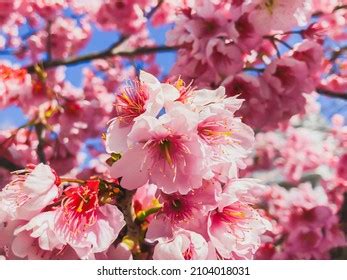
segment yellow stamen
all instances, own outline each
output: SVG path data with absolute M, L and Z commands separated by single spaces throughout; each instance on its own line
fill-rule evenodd
M 232 133 L 231 131 L 215 131 L 207 129 L 204 129 L 203 131 L 203 135 L 204 134 L 208 136 L 222 136 L 229 137 L 233 134 Z
M 77 209 L 75 210 L 79 213 L 81 213 L 83 211 L 84 201 L 85 200 L 81 200 L 81 201 Z
M 173 161 L 171 157 L 170 150 L 170 142 L 167 140 L 163 140 L 160 144 L 160 148 L 163 155 L 168 164 L 172 167 L 173 165 Z
M 233 217 L 238 218 L 244 218 L 246 217 L 245 213 L 244 213 L 240 211 L 226 211 L 226 214 Z
M 127 101 L 129 105 L 132 105 L 133 102 L 131 100 L 124 91 L 122 94 L 122 97 Z
M 182 88 L 184 85 L 185 84 L 183 80 L 179 78 L 176 82 L 175 85 L 175 86 L 178 90 Z

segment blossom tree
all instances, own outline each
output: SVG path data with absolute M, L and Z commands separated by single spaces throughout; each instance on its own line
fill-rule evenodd
M 325 115 L 320 108 L 337 100 L 344 106 L 347 99 L 347 2 L 343 0 L 130 0 L 2 0 L 0 4 L 0 110 L 17 107 L 22 113 L 23 125 L 7 128 L 1 118 L 0 143 L 0 259 L 180 259 L 184 260 L 243 259 L 347 259 L 347 128 L 343 114 Z M 91 50 L 96 33 L 113 40 L 112 44 Z M 164 53 L 176 56 L 172 65 L 159 58 Z M 158 43 L 157 30 L 166 30 L 166 38 L 163 44 Z M 77 71 L 80 78 L 80 86 L 70 80 Z

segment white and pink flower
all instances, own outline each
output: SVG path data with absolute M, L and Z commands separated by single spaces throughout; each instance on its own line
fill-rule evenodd
M 58 187 L 60 183 L 60 179 L 48 165 L 40 164 L 35 167 L 28 170 L 29 172 L 25 170 L 23 175 L 17 175 L 15 179 L 2 189 L 0 193 L 0 221 L 3 222 L 11 220 L 29 220 L 57 198 L 60 192 Z

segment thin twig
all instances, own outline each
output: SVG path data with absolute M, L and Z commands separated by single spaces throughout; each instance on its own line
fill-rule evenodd
M 347 9 L 347 5 L 339 5 L 341 6 L 336 6 L 333 10 L 333 12 L 335 12 L 342 9 Z
M 14 171 L 24 169 L 24 167 L 17 164 L 11 161 L 4 157 L 0 157 L 0 167 L 6 169 L 11 172 Z
M 242 70 L 245 71 L 251 71 L 261 73 L 265 71 L 265 69 L 263 68 L 256 68 L 250 67 L 246 67 Z
M 130 37 L 123 34 L 118 41 L 113 44 L 105 50 L 100 52 L 94 52 L 84 55 L 78 57 L 74 57 L 65 59 L 52 60 L 48 57 L 47 61 L 40 62 L 39 64 L 45 69 L 51 68 L 63 65 L 67 66 L 71 65 L 75 65 L 91 61 L 97 59 L 103 59 L 115 56 L 131 57 L 143 54 L 148 54 L 157 52 L 161 52 L 174 50 L 177 48 L 164 46 L 152 47 L 141 47 L 132 51 L 126 51 L 118 52 L 116 49 Z M 153 15 L 160 7 L 165 0 L 159 0 L 156 6 L 151 9 L 145 16 L 149 20 Z M 30 65 L 25 67 L 29 73 L 35 73 L 35 65 Z
M 35 125 L 35 130 L 37 135 L 38 141 L 37 149 L 36 150 L 39 161 L 43 163 L 46 163 L 46 159 L 44 151 L 44 141 L 43 137 L 44 131 L 44 125 L 41 123 L 39 123 Z
M 145 16 L 147 19 L 150 19 L 160 7 L 164 1 L 165 0 L 159 0 L 157 5 L 148 12 Z
M 273 40 L 278 42 L 285 46 L 289 49 L 291 50 L 294 48 L 288 44 L 288 43 L 283 40 L 279 39 L 275 37 L 273 37 Z
M 111 57 L 117 56 L 124 57 L 134 57 L 140 55 L 149 54 L 159 52 L 164 52 L 173 51 L 177 49 L 177 47 L 159 46 L 154 47 L 141 47 L 136 49 L 132 51 L 126 51 L 114 52 L 114 47 L 101 52 L 95 52 L 84 55 L 78 57 L 74 57 L 66 59 L 47 61 L 45 61 L 39 64 L 45 69 L 51 68 L 63 65 L 67 66 L 71 65 L 75 65 L 91 61 L 97 59 L 105 59 Z M 29 73 L 35 73 L 35 65 L 30 65 L 26 67 L 26 68 Z M 112 46 L 117 45 L 116 43 Z
M 274 47 L 276 51 L 277 58 L 281 58 L 281 54 L 277 45 L 273 39 L 270 39 L 270 41 Z
M 330 97 L 337 98 L 344 100 L 347 100 L 347 93 L 341 93 L 328 90 L 321 88 L 317 88 L 316 90 L 319 94 Z
M 330 62 L 333 62 L 338 58 L 345 52 L 347 52 L 347 45 L 345 46 L 339 47 L 338 50 L 333 51 L 332 55 L 330 59 Z

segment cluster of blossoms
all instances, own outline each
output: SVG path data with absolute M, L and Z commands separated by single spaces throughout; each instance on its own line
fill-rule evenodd
M 334 248 L 346 246 L 346 240 L 344 234 L 339 225 L 339 217 L 330 206 L 334 205 L 329 201 L 325 191 L 322 187 L 317 186 L 313 189 L 311 183 L 304 183 L 288 191 L 281 187 L 277 186 L 271 187 L 264 196 L 265 207 L 268 207 L 268 212 L 274 222 L 274 231 L 271 235 L 264 237 L 262 247 L 258 250 L 256 258 L 261 259 L 330 259 L 330 251 Z
M 336 115 L 327 122 L 322 119 L 318 101 L 328 96 L 346 99 L 347 85 L 346 40 L 347 4 L 344 0 L 26 0 L 1 0 L 0 5 L 0 221 L 0 259 L 315 259 L 346 258 L 347 129 L 343 115 Z M 15 107 L 24 115 L 22 125 L 7 125 L 7 113 Z M 163 64 L 158 52 L 175 52 L 175 61 Z M 343 112 L 345 105 L 342 101 L 332 109 Z M 99 42 L 111 41 L 101 50 Z M 166 29 L 166 38 L 157 38 Z M 82 68 L 69 68 L 82 62 Z M 72 71 L 81 71 L 80 75 L 71 75 Z
M 3 63 L 0 67 L 0 108 L 2 109 L 10 104 L 14 104 L 20 100 L 26 97 L 21 94 L 24 92 L 31 92 L 31 79 L 30 75 L 27 75 L 26 71 L 22 69 L 14 69 L 10 66 Z
M 171 75 L 179 75 L 188 80 L 194 79 L 197 84 L 213 88 L 219 85 L 224 85 L 227 89 L 228 94 L 239 95 L 246 100 L 240 112 L 247 124 L 258 129 L 272 129 L 285 122 L 291 117 L 304 111 L 305 99 L 304 94 L 310 94 L 320 83 L 319 75 L 323 70 L 323 44 L 321 32 L 326 26 L 310 26 L 306 29 L 292 33 L 290 30 L 297 25 L 304 25 L 312 12 L 311 2 L 302 0 L 294 1 L 279 0 L 273 1 L 262 0 L 256 1 L 205 1 L 201 0 L 190 4 L 178 15 L 174 29 L 167 33 L 167 44 L 173 46 L 180 46 L 177 61 L 171 71 Z M 293 47 L 288 42 L 293 34 L 299 34 L 303 39 Z M 268 118 L 269 112 L 272 117 Z
M 345 230 L 341 223 L 345 221 L 346 217 L 344 202 L 347 189 L 346 172 L 346 142 L 347 130 L 342 116 L 335 115 L 332 120 L 333 125 L 331 129 L 318 119 L 319 105 L 310 99 L 311 104 L 306 110 L 312 114 L 291 119 L 289 126 L 281 130 L 257 134 L 255 151 L 249 162 L 249 165 L 244 175 L 260 178 L 269 186 L 265 191 L 258 194 L 261 198 L 257 201 L 258 205 L 272 222 L 273 231 L 261 237 L 263 242 L 255 258 L 260 259 L 331 259 L 331 254 L 337 248 L 346 246 Z
M 23 167 L 31 163 L 37 163 L 41 160 L 35 152 L 35 148 L 38 144 L 39 138 L 32 130 L 43 129 L 41 137 L 46 144 L 43 148 L 45 158 L 59 174 L 65 174 L 72 171 L 79 163 L 79 154 L 75 152 L 81 150 L 84 146 L 84 142 L 89 138 L 98 137 L 106 125 L 109 115 L 113 110 L 114 95 L 109 94 L 105 85 L 100 83 L 93 73 L 88 74 L 83 85 L 83 90 L 74 86 L 66 79 L 64 68 L 46 73 L 38 69 L 38 74 L 32 76 L 24 70 L 19 70 L 3 65 L 2 82 L 5 88 L 4 96 L 7 106 L 12 105 L 19 106 L 24 112 L 29 120 L 19 129 L 9 129 L 0 131 L 1 152 L 9 160 L 16 162 L 17 166 Z
M 106 147 L 112 155 L 109 162 L 111 182 L 93 179 L 83 181 L 60 178 L 49 166 L 41 164 L 32 169 L 21 171 L 1 192 L 0 209 L 3 231 L 10 232 L 2 245 L 7 257 L 30 258 L 97 258 L 120 248 L 137 256 L 141 251 L 141 238 L 154 245 L 153 259 L 251 259 L 261 244 L 261 235 L 272 228 L 270 224 L 253 206 L 255 191 L 264 188 L 257 181 L 238 177 L 238 169 L 246 166 L 244 162 L 254 141 L 253 131 L 233 115 L 241 106 L 242 101 L 233 97 L 226 98 L 224 87 L 214 91 L 192 89 L 180 80 L 173 84 L 161 83 L 153 76 L 141 71 L 140 80 L 125 88 L 116 98 L 116 118 L 111 121 L 106 137 Z M 117 237 L 125 224 L 124 217 L 141 220 L 142 224 L 138 232 Z M 137 189 L 131 201 L 134 211 L 124 209 L 120 200 L 124 193 Z
M 105 252 L 117 236 L 125 223 L 121 212 L 116 206 L 100 202 L 99 197 L 101 190 L 100 182 L 96 180 L 89 180 L 82 186 L 75 184 L 65 185 L 50 167 L 44 164 L 40 164 L 35 167 L 30 167 L 26 170 L 19 171 L 15 179 L 8 184 L 0 194 L 0 219 L 3 236 L 1 240 L 1 253 L 10 258 L 47 259 L 59 259 L 94 258 L 94 253 Z
M 111 166 L 110 175 L 116 178 L 121 177 L 121 185 L 128 190 L 138 189 L 143 198 L 145 192 L 149 197 L 144 201 L 156 201 L 154 207 L 163 206 L 150 221 L 146 237 L 150 241 L 159 241 L 154 250 L 153 258 L 205 259 L 210 258 L 240 259 L 251 258 L 260 244 L 260 235 L 269 228 L 269 223 L 256 212 L 251 206 L 254 201 L 251 194 L 260 187 L 258 183 L 248 179 L 238 179 L 238 168 L 244 167 L 244 160 L 253 144 L 254 138 L 252 130 L 233 114 L 241 107 L 241 100 L 231 97 L 227 98 L 223 87 L 213 90 L 196 90 L 184 85 L 181 79 L 172 84 L 162 83 L 147 73 L 141 72 L 139 82 L 125 89 L 116 99 L 117 116 L 111 123 L 107 133 L 106 146 L 109 152 L 120 153 L 122 157 Z M 143 204 L 142 199 L 137 202 L 139 213 L 150 211 L 151 205 Z M 153 188 L 157 189 L 154 195 Z

